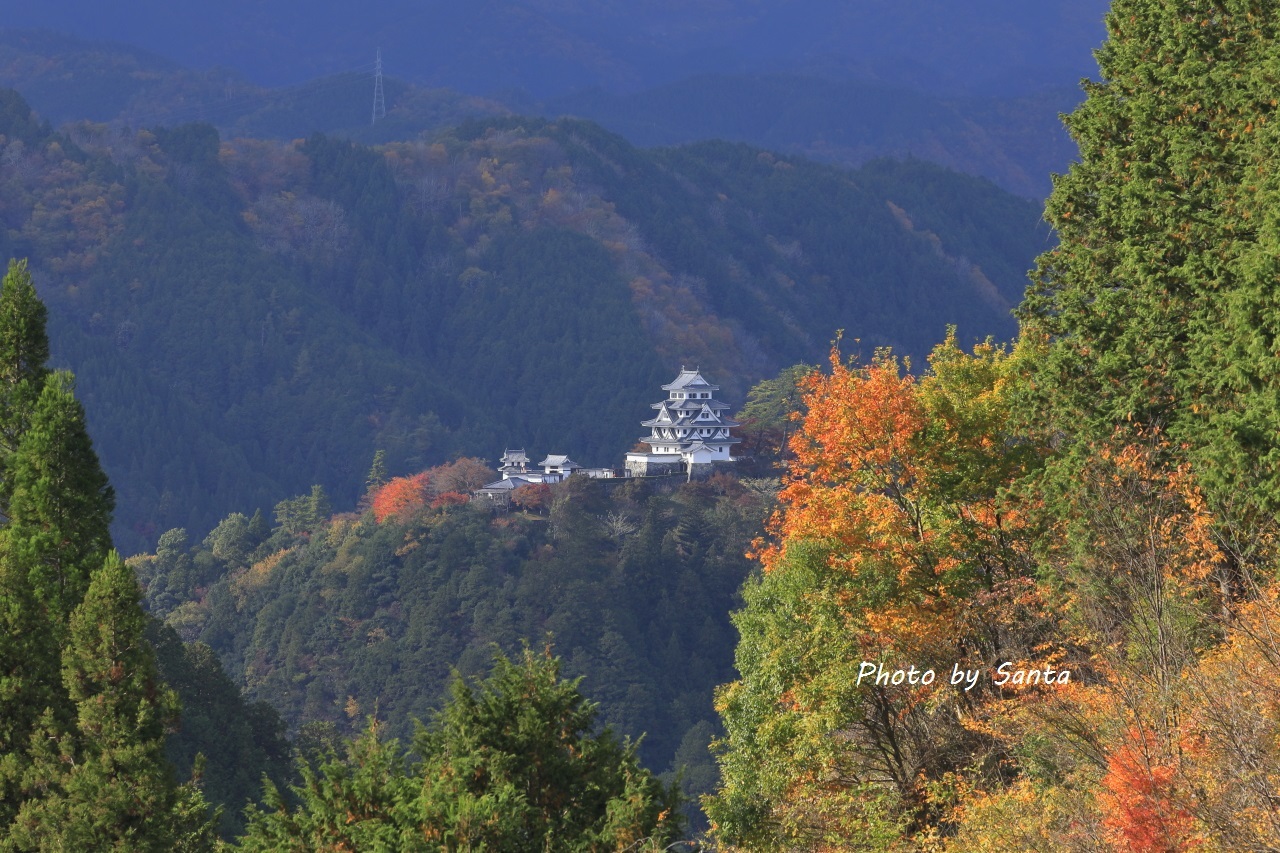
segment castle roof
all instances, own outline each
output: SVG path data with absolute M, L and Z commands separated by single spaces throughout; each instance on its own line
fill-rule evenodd
M 576 468 L 581 468 L 582 466 L 574 462 L 566 455 L 548 455 L 539 465 L 544 466 Z
M 701 375 L 698 369 L 689 370 L 682 367 L 681 371 L 672 383 L 662 386 L 663 390 L 670 391 L 692 389 L 707 391 L 719 390 L 719 386 L 710 384 Z
M 517 475 L 485 485 L 476 491 L 479 493 L 491 493 L 505 491 L 512 491 L 523 485 L 535 484 L 542 481 L 527 478 Z
M 715 412 L 708 411 L 703 413 L 683 412 L 677 420 L 663 419 L 661 415 L 655 418 L 640 423 L 643 427 L 669 427 L 692 428 L 722 427 L 729 428 L 739 426 L 739 422 L 722 416 Z

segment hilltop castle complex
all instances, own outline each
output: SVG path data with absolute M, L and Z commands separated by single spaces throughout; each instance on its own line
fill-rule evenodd
M 652 405 L 656 415 L 640 425 L 650 428 L 650 435 L 639 440 L 650 447 L 649 452 L 631 452 L 626 455 L 624 477 L 645 477 L 684 474 L 692 478 L 709 475 L 717 466 L 734 462 L 729 449 L 741 440 L 731 436 L 731 429 L 740 425 L 725 415 L 730 406 L 714 399 L 719 386 L 710 384 L 698 370 L 682 369 L 674 381 L 661 387 L 668 392 L 668 398 Z M 525 484 L 558 482 L 575 473 L 595 478 L 612 478 L 617 476 L 612 469 L 584 468 L 563 455 L 549 455 L 540 463 L 541 471 L 533 469 L 525 451 L 507 449 L 500 461 L 499 470 L 503 478 L 478 490 L 475 494 L 505 505 L 515 489 Z

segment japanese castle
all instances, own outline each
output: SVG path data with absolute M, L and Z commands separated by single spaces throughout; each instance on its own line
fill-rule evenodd
M 730 447 L 741 440 L 731 437 L 730 430 L 740 424 L 725 415 L 728 405 L 714 399 L 719 386 L 710 384 L 697 369 L 683 369 L 673 382 L 662 387 L 668 394 L 668 399 L 652 404 L 656 416 L 640 425 L 650 428 L 650 435 L 640 440 L 651 448 L 649 453 L 628 453 L 625 464 L 628 476 L 647 476 L 683 472 L 695 475 L 710 471 L 714 464 L 732 462 Z

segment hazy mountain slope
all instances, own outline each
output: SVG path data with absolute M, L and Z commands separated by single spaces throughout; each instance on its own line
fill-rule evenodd
M 918 157 L 956 170 L 986 177 L 1015 193 L 1030 198 L 1043 198 L 1050 189 L 1049 174 L 1064 171 L 1076 152 L 1060 123 L 1059 114 L 1069 112 L 1084 96 L 1074 85 L 1020 97 L 976 99 L 949 99 L 882 84 L 790 75 L 716 75 L 695 77 L 635 94 L 617 95 L 597 89 L 552 100 L 542 108 L 547 115 L 575 115 L 595 121 L 641 146 L 676 145 L 704 139 L 725 139 L 855 167 L 875 157 Z
M 596 88 L 538 103 L 534 99 L 509 95 L 503 103 L 444 89 L 425 88 L 389 75 L 384 81 L 387 117 L 371 124 L 373 82 L 371 66 L 278 89 L 264 89 L 227 70 L 194 71 L 125 45 L 89 42 L 45 32 L 0 30 L 0 84 L 18 88 L 37 111 L 57 124 L 82 120 L 120 122 L 136 128 L 207 120 L 225 135 L 298 139 L 319 131 L 370 143 L 409 139 L 458 124 L 467 118 L 503 115 L 515 111 L 574 115 L 596 121 L 641 146 L 672 145 L 719 137 L 853 167 L 879 156 L 917 157 L 990 179 L 1024 197 L 1039 198 L 1047 194 L 1049 173 L 1063 171 L 1075 152 L 1057 118 L 1081 99 L 1079 88 L 1070 84 L 1028 95 L 961 99 L 933 95 L 880 83 L 795 74 L 702 75 L 624 96 Z
M 272 89 L 250 82 L 238 71 L 225 68 L 195 70 L 126 44 L 90 41 L 48 31 L 0 29 L 0 85 L 17 89 L 40 114 L 55 124 L 82 121 L 123 123 L 135 128 L 196 122 L 211 122 L 230 135 L 299 139 L 317 131 L 336 132 L 365 141 L 387 141 L 453 125 L 469 117 L 505 114 L 508 110 L 496 102 L 447 90 L 412 86 L 391 75 L 384 80 L 385 98 L 391 112 L 375 127 L 371 125 L 372 61 L 336 74 L 303 81 L 297 85 Z
M 1102 41 L 1105 0 L 981 0 L 962 4 L 933 0 L 905 4 L 876 0 L 778 0 L 618 3 L 577 0 L 483 0 L 466 4 L 391 0 L 368 10 L 333 1 L 264 3 L 241 0 L 195 6 L 156 4 L 130 0 L 105 6 L 81 0 L 51 0 L 7 10 L 6 26 L 56 29 L 83 37 L 126 41 L 199 68 L 239 67 L 260 84 L 284 85 L 347 70 L 371 61 L 375 48 L 382 48 L 392 74 L 422 83 L 482 94 L 519 87 L 544 98 L 591 85 L 617 90 L 651 87 L 694 74 L 716 72 L 814 71 L 888 82 L 936 92 L 1021 93 L 1067 84 L 1094 72 L 1089 51 Z

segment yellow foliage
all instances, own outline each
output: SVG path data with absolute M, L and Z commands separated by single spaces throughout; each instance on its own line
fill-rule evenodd
M 231 583 L 230 587 L 238 607 L 242 607 L 248 597 L 265 587 L 274 571 L 289 552 L 289 549 L 282 549 L 257 562 L 234 578 Z

